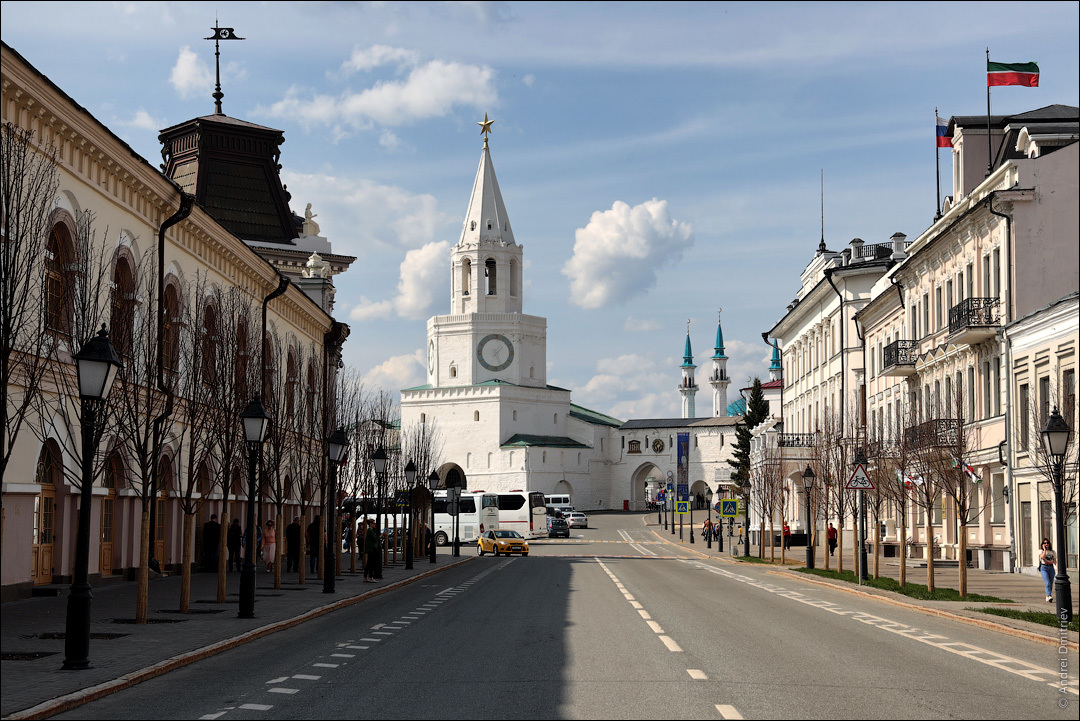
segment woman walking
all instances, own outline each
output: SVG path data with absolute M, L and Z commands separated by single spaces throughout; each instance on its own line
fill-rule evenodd
M 1046 595 L 1046 601 L 1051 602 L 1056 571 L 1055 567 L 1056 559 L 1056 555 L 1051 546 L 1049 539 L 1044 537 L 1042 541 L 1038 567 L 1044 583 Z
M 272 572 L 274 564 L 276 545 L 276 537 L 275 522 L 269 519 L 266 523 L 266 529 L 263 535 L 263 547 L 264 559 L 266 562 L 266 568 L 267 572 Z

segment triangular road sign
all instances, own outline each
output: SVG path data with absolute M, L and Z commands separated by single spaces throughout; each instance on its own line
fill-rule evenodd
M 873 490 L 874 488 L 863 464 L 858 464 L 846 484 L 844 488 L 854 490 Z

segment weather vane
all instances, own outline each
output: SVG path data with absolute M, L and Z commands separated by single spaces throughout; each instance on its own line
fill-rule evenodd
M 205 40 L 215 40 L 216 89 L 212 96 L 215 100 L 215 115 L 223 115 L 222 104 L 223 93 L 221 89 L 220 76 L 220 53 L 219 42 L 222 40 L 245 40 L 236 35 L 234 28 L 227 28 L 219 27 L 217 19 L 215 17 L 215 26 L 211 29 L 214 34 Z
M 484 148 L 488 147 L 488 135 L 491 131 L 491 126 L 494 121 L 489 119 L 486 112 L 484 120 L 477 123 L 481 128 L 481 133 L 484 137 Z

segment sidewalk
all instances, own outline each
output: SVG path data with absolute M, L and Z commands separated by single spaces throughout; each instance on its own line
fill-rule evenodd
M 414 560 L 414 569 L 406 572 L 403 562 L 385 567 L 379 584 L 364 584 L 361 572 L 349 574 L 349 556 L 342 558 L 343 574 L 337 577 L 334 594 L 323 594 L 323 582 L 309 575 L 304 586 L 297 584 L 298 573 L 282 574 L 282 589 L 273 589 L 273 574 L 257 572 L 255 619 L 237 619 L 240 572 L 228 573 L 226 604 L 216 604 L 217 573 L 193 573 L 189 614 L 179 614 L 180 576 L 176 575 L 150 580 L 148 625 L 134 625 L 136 582 L 116 583 L 93 589 L 90 670 L 62 671 L 67 598 L 66 587 L 59 597 L 37 597 L 9 602 L 0 606 L 0 643 L 4 657 L 0 665 L 0 716 L 5 717 L 77 691 L 85 695 L 99 692 L 85 690 L 144 672 L 156 675 L 193 660 L 176 658 L 206 648 L 198 657 L 208 656 L 264 634 L 298 623 L 303 615 L 313 616 L 333 605 L 347 605 L 396 584 L 405 583 L 471 559 L 471 553 L 454 560 L 448 548 L 440 548 L 436 565 L 424 557 Z
M 967 575 L 969 593 L 1007 599 L 1013 602 L 1008 604 L 961 601 L 926 601 L 883 590 L 810 575 L 791 570 L 805 565 L 806 555 L 805 546 L 793 547 L 786 552 L 787 566 L 780 566 L 780 547 L 775 550 L 776 566 L 762 566 L 804 580 L 810 580 L 850 591 L 857 591 L 936 614 L 943 612 L 977 622 L 984 627 L 998 626 L 1058 643 L 1058 630 L 1054 627 L 967 610 L 971 608 L 997 607 L 1054 613 L 1056 609 L 1054 602 L 1046 603 L 1042 579 L 1034 575 L 969 568 Z M 690 526 L 684 526 L 684 540 L 679 541 L 677 525 L 675 535 L 658 523 L 654 515 L 646 518 L 646 526 L 667 540 L 685 549 L 693 549 L 700 553 L 733 560 L 730 539 L 725 536 L 723 554 L 719 553 L 715 543 L 710 551 L 700 536 L 700 522 L 695 529 L 695 544 L 689 544 Z M 935 586 L 941 588 L 957 588 L 959 568 L 953 567 L 935 567 Z M 907 583 L 926 585 L 927 571 L 922 560 L 907 559 Z M 900 559 L 880 557 L 879 576 L 899 579 Z M 844 549 L 844 570 L 855 570 L 853 549 Z M 814 560 L 817 568 L 825 568 L 820 547 Z M 829 559 L 830 570 L 837 570 L 838 552 Z M 1068 632 L 1069 640 L 1076 646 L 1078 633 Z M 870 576 L 873 572 L 872 552 L 867 559 Z M 758 547 L 751 544 L 750 555 L 757 557 Z M 740 543 L 734 553 L 742 555 L 745 547 Z M 763 558 L 770 558 L 770 548 L 766 545 Z M 1074 582 L 1073 600 L 1077 601 L 1077 590 Z

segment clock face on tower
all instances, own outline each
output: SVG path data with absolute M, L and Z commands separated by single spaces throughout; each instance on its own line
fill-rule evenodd
M 510 366 L 514 358 L 514 348 L 510 340 L 501 334 L 489 334 L 480 340 L 476 349 L 477 358 L 482 367 L 490 371 L 497 372 L 504 370 Z

